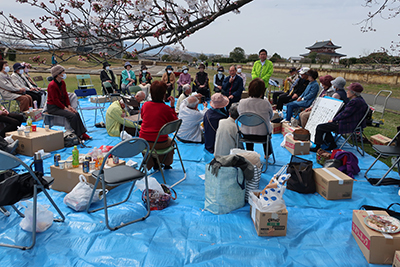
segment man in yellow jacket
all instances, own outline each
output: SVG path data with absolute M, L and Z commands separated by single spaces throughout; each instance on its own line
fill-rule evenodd
M 259 58 L 260 60 L 255 62 L 253 66 L 251 76 L 252 74 L 252 79 L 259 78 L 261 78 L 265 83 L 268 88 L 269 80 L 273 72 L 273 64 L 271 61 L 267 60 L 267 52 L 265 49 L 261 49 L 259 53 Z

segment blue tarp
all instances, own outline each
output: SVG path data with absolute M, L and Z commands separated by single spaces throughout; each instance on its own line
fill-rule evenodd
M 326 200 L 318 194 L 303 195 L 286 189 L 284 196 L 288 211 L 287 235 L 283 237 L 258 237 L 251 218 L 249 205 L 225 215 L 214 215 L 204 209 L 204 181 L 198 176 L 205 173 L 205 165 L 212 160 L 213 156 L 204 150 L 204 146 L 199 144 L 186 144 L 178 142 L 187 173 L 187 179 L 175 187 L 178 197 L 167 209 L 152 212 L 146 220 L 109 232 L 104 223 L 104 215 L 102 211 L 90 214 L 83 212 L 75 212 L 62 202 L 66 193 L 50 190 L 50 194 L 66 216 L 65 223 L 55 223 L 46 231 L 37 235 L 37 242 L 33 249 L 26 251 L 1 247 L 0 266 L 208 266 L 364 266 L 369 265 L 351 234 L 352 210 L 359 209 L 361 205 L 372 205 L 385 207 L 392 202 L 399 202 L 398 186 L 371 186 L 362 175 L 374 159 L 371 155 L 361 156 L 347 144 L 345 148 L 359 157 L 361 172 L 355 178 L 352 199 L 331 201 Z M 30 244 L 31 235 L 20 228 L 19 224 L 21 220 L 13 210 L 8 218 L 0 214 L 0 242 Z M 137 189 L 127 203 L 110 209 L 111 224 L 117 224 L 122 221 L 144 215 L 145 208 L 141 200 L 141 192 Z M 274 134 L 272 140 L 277 162 L 269 167 L 267 172 L 262 174 L 260 188 L 264 187 L 281 166 L 289 162 L 291 155 L 285 148 L 279 147 L 283 139 L 282 134 Z M 86 123 L 93 139 L 86 144 L 92 146 L 115 145 L 121 140 L 116 137 L 109 137 L 105 129 L 94 128 L 93 112 L 85 112 Z M 165 171 L 168 184 L 172 184 L 182 178 L 183 174 L 177 155 L 175 154 L 173 169 Z M 107 196 L 110 201 L 122 200 L 129 189 L 129 185 L 123 185 L 111 190 Z M 378 178 L 389 168 L 379 161 L 371 174 Z M 44 160 L 45 173 L 50 175 L 50 167 L 53 163 L 53 157 Z M 52 153 L 60 153 L 64 159 L 71 155 L 72 148 L 66 148 Z M 301 157 L 314 161 L 314 167 L 322 167 L 316 163 L 315 152 Z M 27 163 L 32 163 L 32 158 L 18 155 Z M 41 193 L 38 202 L 48 204 Z M 160 172 L 154 175 L 161 184 L 162 180 Z M 255 150 L 262 154 L 262 147 L 255 145 Z M 87 153 L 91 148 L 80 149 L 80 153 Z M 88 105 L 88 100 L 80 100 L 82 105 Z

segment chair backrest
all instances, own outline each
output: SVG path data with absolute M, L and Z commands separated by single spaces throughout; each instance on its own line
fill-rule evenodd
M 182 119 L 180 119 L 170 122 L 167 123 L 160 129 L 156 139 L 154 143 L 155 144 L 157 143 L 160 136 L 164 135 L 168 135 L 172 133 L 174 133 L 174 135 L 172 139 L 172 143 L 175 140 L 176 136 L 177 133 L 182 123 Z M 155 146 L 154 144 L 153 148 L 153 150 Z
M 37 83 L 38 82 L 43 82 L 44 87 L 46 87 L 46 83 L 43 77 L 44 76 L 35 76 L 31 78 Z
M 367 108 L 365 113 L 361 120 L 360 120 L 355 128 L 356 131 L 356 129 L 365 128 L 361 126 L 364 124 L 363 123 L 366 119 L 368 115 L 370 108 L 369 104 L 368 106 L 367 104 Z
M 246 113 L 241 114 L 236 121 L 236 123 L 238 134 L 241 132 L 239 127 L 239 123 L 240 123 L 245 126 L 251 127 L 255 127 L 264 124 L 267 132 L 267 135 L 270 134 L 268 126 L 265 120 L 259 115 L 255 113 L 250 112 L 246 112 Z
M 92 88 L 90 89 L 78 89 L 74 91 L 77 96 L 80 97 L 94 96 L 97 95 L 96 89 Z
M 149 151 L 149 145 L 147 141 L 141 138 L 135 137 L 133 138 L 124 140 L 119 143 L 115 146 L 108 152 L 104 158 L 107 159 L 109 155 L 113 155 L 122 158 L 130 158 L 135 156 L 140 153 L 145 152 L 144 158 L 142 159 L 146 159 Z M 143 160 L 141 164 L 139 170 L 143 165 L 144 163 Z M 105 163 L 105 161 L 103 161 L 103 166 Z
M 21 165 L 30 173 L 35 180 L 41 184 L 39 180 L 31 168 L 20 159 L 17 157 L 11 154 L 4 151 L 0 150 L 0 170 L 9 170 L 17 167 Z

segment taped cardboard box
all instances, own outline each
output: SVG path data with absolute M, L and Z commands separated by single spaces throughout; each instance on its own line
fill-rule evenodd
M 258 198 L 260 193 L 256 191 L 251 191 L 249 199 L 251 217 L 258 235 L 259 236 L 286 236 L 287 228 L 288 211 L 285 209 L 275 213 L 267 212 L 263 212 L 258 209 L 252 200 L 252 195 Z
M 28 156 L 33 156 L 38 150 L 42 149 L 46 152 L 50 152 L 64 148 L 64 139 L 63 132 L 59 131 L 51 130 L 47 131 L 43 128 L 37 127 L 36 133 L 31 131 L 28 137 L 24 135 L 18 135 L 18 132 L 16 131 L 6 133 L 6 136 L 12 135 L 13 140 L 19 140 L 18 148 L 16 153 Z
M 352 234 L 362 252 L 368 263 L 379 264 L 392 264 L 396 250 L 400 250 L 400 233 L 394 234 L 385 234 L 371 229 L 365 225 L 364 221 L 365 217 L 373 214 L 380 215 L 389 215 L 384 211 L 377 211 L 353 210 L 352 229 Z
M 389 138 L 380 134 L 377 134 L 372 136 L 371 135 L 370 139 L 373 144 L 378 145 L 388 145 L 392 139 Z M 393 147 L 395 145 L 394 141 L 393 143 Z
M 333 167 L 329 168 L 322 168 L 314 169 L 314 178 L 316 185 L 316 191 L 323 197 L 328 200 L 347 199 L 352 198 L 353 179 L 337 169 Z
M 39 121 L 43 119 L 42 112 L 43 114 L 43 109 L 32 109 L 34 110 L 29 111 L 31 110 L 24 111 L 24 113 L 26 117 L 26 118 L 31 117 L 32 121 Z
M 95 97 L 91 97 L 90 99 L 90 102 L 94 103 L 98 102 L 96 103 L 102 103 L 113 102 L 117 100 L 119 100 L 122 98 L 119 96 L 112 96 L 109 98 L 105 96 L 99 96 Z M 111 102 L 110 100 L 111 97 Z
M 276 110 L 273 111 L 273 116 L 270 120 L 272 121 L 276 119 L 280 118 L 279 114 L 280 113 Z
M 292 135 L 287 135 L 289 136 L 285 136 L 285 148 L 293 155 L 302 155 L 309 154 L 310 152 L 310 145 L 311 147 L 310 141 L 302 141 L 294 140 Z
M 78 184 L 80 175 L 84 175 L 87 181 L 92 184 L 95 184 L 96 180 L 93 176 L 91 172 L 87 173 L 83 173 L 82 164 L 80 164 L 78 168 L 65 169 L 61 169 L 53 165 L 50 167 L 51 175 L 54 179 L 53 185 L 52 183 L 51 187 L 52 189 L 68 193 Z M 126 161 L 120 160 L 118 164 L 113 164 L 112 159 L 108 159 L 107 165 L 111 166 L 109 167 L 120 165 L 124 165 Z M 102 188 L 102 186 L 100 182 L 96 188 Z M 107 187 L 108 190 L 114 187 Z
M 396 251 L 395 254 L 393 261 L 393 263 L 392 267 L 400 267 L 400 251 Z
M 276 134 L 281 133 L 282 129 L 282 123 L 271 123 L 272 129 L 272 134 Z
M 294 130 L 302 128 L 300 127 L 293 127 L 287 122 L 283 122 L 282 125 L 282 131 L 281 129 L 283 136 L 284 136 L 289 133 L 293 133 Z

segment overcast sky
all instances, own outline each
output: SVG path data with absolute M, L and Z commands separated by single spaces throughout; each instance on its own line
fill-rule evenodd
M 383 47 L 389 48 L 391 41 L 399 41 L 399 17 L 392 20 L 385 20 L 378 18 L 373 22 L 378 31 L 374 32 L 362 33 L 357 23 L 363 20 L 372 9 L 363 7 L 364 0 L 255 0 L 240 9 L 242 13 L 238 14 L 230 13 L 219 18 L 209 26 L 192 35 L 183 41 L 187 50 L 192 52 L 222 54 L 228 55 L 236 46 L 244 49 L 246 54 L 258 53 L 261 48 L 265 48 L 271 56 L 275 52 L 286 58 L 293 56 L 298 56 L 308 51 L 305 47 L 310 46 L 317 41 L 330 40 L 335 44 L 342 47 L 336 52 L 352 57 L 359 57 L 370 53 Z M 36 10 L 27 5 L 22 5 L 12 0 L 2 0 L 1 8 L 6 14 L 11 13 L 22 19 L 29 20 Z

